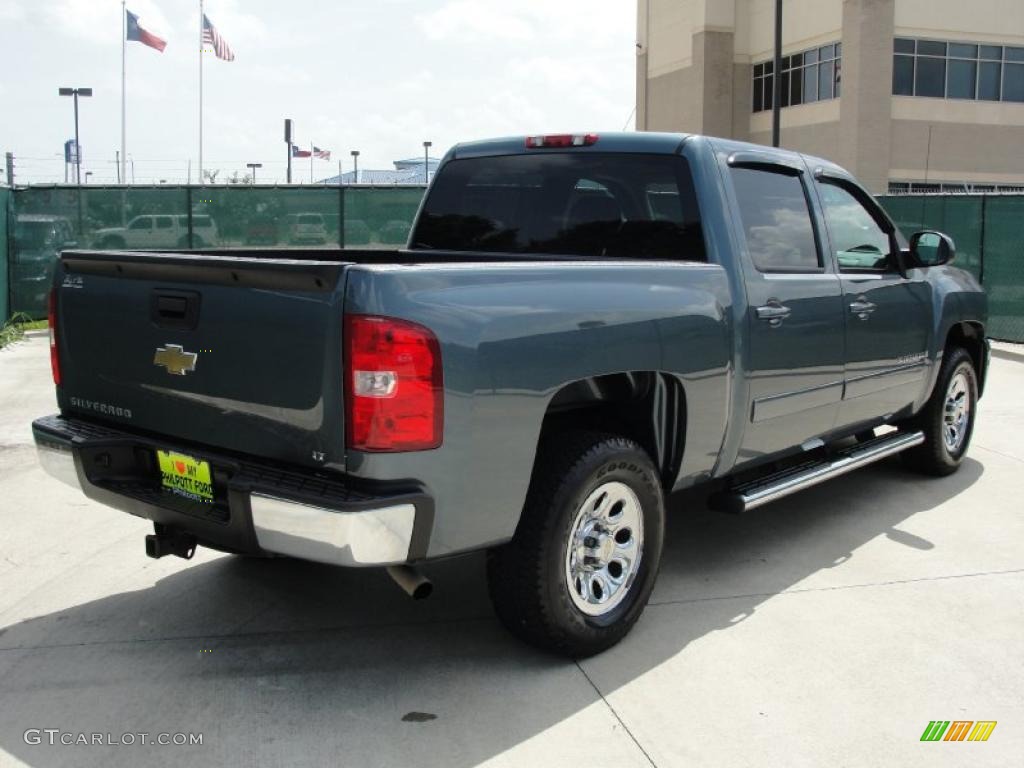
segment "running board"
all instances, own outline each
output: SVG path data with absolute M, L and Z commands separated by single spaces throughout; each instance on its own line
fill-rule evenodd
M 712 498 L 709 503 L 713 508 L 724 512 L 737 513 L 745 512 L 860 468 L 924 442 L 924 433 L 918 432 L 889 434 L 835 451 L 830 458 L 807 462 L 730 488 Z

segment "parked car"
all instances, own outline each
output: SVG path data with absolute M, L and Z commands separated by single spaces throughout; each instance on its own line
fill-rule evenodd
M 93 234 L 93 242 L 97 248 L 117 250 L 126 249 L 132 250 L 137 249 L 147 250 L 165 248 L 199 248 L 218 243 L 218 234 L 216 224 L 208 214 L 193 214 L 191 223 L 192 231 L 191 244 L 189 237 L 189 219 L 188 215 L 148 214 L 134 217 L 123 227 L 111 227 L 98 229 Z
M 407 249 L 188 254 L 64 252 L 57 275 L 51 317 L 53 371 L 60 413 L 33 422 L 42 465 L 95 500 L 154 522 L 146 553 L 190 557 L 198 544 L 234 553 L 289 556 L 346 566 L 383 566 L 413 596 L 430 590 L 422 563 L 486 548 L 489 590 L 497 615 L 513 633 L 541 647 L 577 657 L 599 652 L 619 641 L 639 618 L 654 585 L 661 559 L 667 494 L 703 483 L 717 490 L 714 505 L 731 513 L 749 510 L 899 452 L 917 470 L 940 476 L 956 471 L 967 452 L 988 365 L 985 294 L 973 276 L 953 266 L 954 242 L 938 232 L 918 232 L 906 244 L 886 214 L 851 175 L 829 161 L 789 151 L 706 137 L 644 133 L 513 138 L 458 145 L 445 156 L 414 224 Z
M 318 213 L 300 213 L 288 215 L 288 241 L 292 244 L 318 245 L 326 243 L 327 231 L 323 216 Z
M 71 223 L 66 218 L 52 215 L 20 214 L 14 222 L 12 259 L 9 272 L 11 284 L 11 309 L 13 313 L 22 313 L 35 317 L 44 317 L 46 313 L 47 299 L 59 253 L 63 248 L 74 248 L 78 245 Z

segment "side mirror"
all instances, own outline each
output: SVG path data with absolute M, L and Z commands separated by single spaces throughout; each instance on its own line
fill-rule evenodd
M 955 257 L 955 244 L 951 237 L 939 232 L 926 230 L 917 232 L 910 238 L 909 248 L 912 259 L 916 266 L 925 267 L 939 266 L 951 262 Z

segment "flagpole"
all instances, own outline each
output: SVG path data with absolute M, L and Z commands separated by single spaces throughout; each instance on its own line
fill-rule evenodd
M 121 110 L 121 150 L 119 174 L 121 179 L 125 179 L 125 165 L 127 156 L 126 149 L 126 37 L 127 33 L 126 18 L 126 0 L 122 0 L 122 64 L 121 83 L 122 87 Z
M 204 19 L 204 9 L 203 0 L 199 0 L 199 7 L 200 11 L 199 18 L 199 126 L 199 145 L 198 176 L 199 184 L 202 185 L 204 177 L 203 174 L 203 41 Z
M 313 157 L 314 153 L 313 152 L 314 146 L 311 142 L 310 163 L 310 183 L 312 184 L 314 180 L 313 161 Z

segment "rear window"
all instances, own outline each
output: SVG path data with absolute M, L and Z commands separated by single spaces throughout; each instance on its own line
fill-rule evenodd
M 601 257 L 666 259 L 705 261 L 704 241 L 690 171 L 684 158 L 677 156 L 615 153 L 547 152 L 532 154 L 454 160 L 445 165 L 434 182 L 420 216 L 411 248 L 512 253 L 543 253 Z

